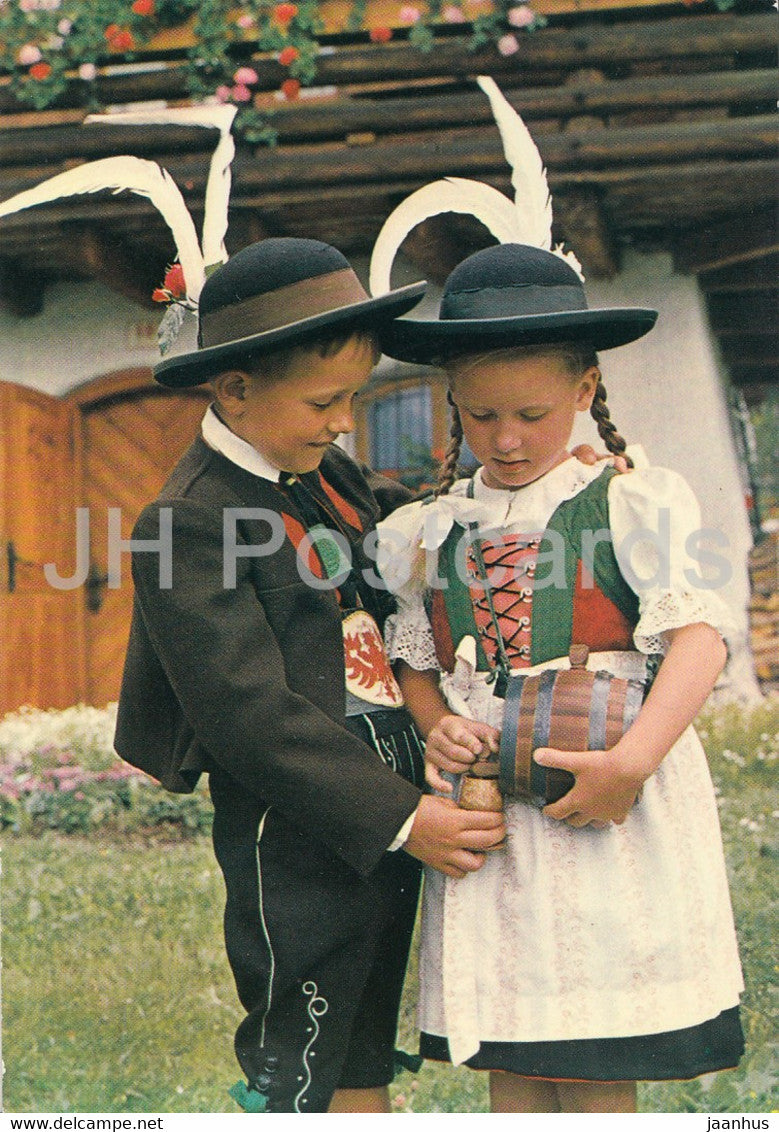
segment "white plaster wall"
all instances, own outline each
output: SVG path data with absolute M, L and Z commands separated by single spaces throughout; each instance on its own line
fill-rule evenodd
M 33 318 L 17 318 L 0 307 L 0 380 L 32 387 L 59 396 L 92 379 L 120 369 L 153 364 L 160 359 L 156 346 L 155 333 L 164 308 L 159 307 L 159 313 L 145 309 L 93 282 L 72 284 L 62 282 L 46 289 L 43 312 Z M 194 335 L 194 318 L 188 332 Z

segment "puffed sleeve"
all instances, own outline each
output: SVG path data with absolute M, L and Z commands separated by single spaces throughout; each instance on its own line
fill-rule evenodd
M 646 467 L 613 478 L 609 487 L 609 518 L 614 550 L 621 572 L 639 599 L 639 620 L 634 633 L 636 648 L 645 653 L 665 652 L 662 636 L 664 631 L 699 622 L 710 624 L 727 639 L 736 631 L 733 619 L 719 592 L 733 572 L 722 532 L 703 530 L 698 502 L 685 480 L 677 472 L 657 467 Z
M 378 572 L 396 599 L 397 612 L 388 617 L 384 628 L 386 648 L 390 660 L 403 660 L 411 667 L 420 671 L 439 668 L 432 631 L 424 602 L 426 557 L 423 544 L 427 510 L 425 503 L 420 501 L 398 509 L 387 519 L 378 524 L 377 561 Z

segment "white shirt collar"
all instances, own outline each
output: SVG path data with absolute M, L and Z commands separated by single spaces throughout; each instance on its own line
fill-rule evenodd
M 220 453 L 233 463 L 252 474 L 275 483 L 280 480 L 280 470 L 272 464 L 254 447 L 231 431 L 219 418 L 214 410 L 210 405 L 203 419 L 201 427 L 203 440 L 212 449 Z

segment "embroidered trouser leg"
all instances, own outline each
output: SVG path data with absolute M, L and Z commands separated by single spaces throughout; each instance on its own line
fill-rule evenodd
M 325 1112 L 336 1087 L 375 1087 L 392 1081 L 394 1042 L 402 983 L 414 921 L 419 885 L 419 864 L 402 852 L 387 854 L 369 879 L 364 881 L 323 846 L 300 832 L 274 811 L 253 803 L 227 776 L 212 771 L 211 787 L 215 810 L 213 844 L 226 881 L 225 938 L 239 996 L 247 1014 L 235 1037 L 236 1053 L 249 1082 L 268 1096 L 268 1112 Z

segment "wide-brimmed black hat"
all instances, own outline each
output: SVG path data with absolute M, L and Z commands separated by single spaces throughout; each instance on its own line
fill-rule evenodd
M 155 380 L 166 386 L 181 387 L 201 384 L 224 370 L 283 347 L 305 343 L 337 329 L 376 328 L 411 309 L 425 292 L 425 282 L 408 285 L 375 298 L 369 297 L 349 263 L 337 249 L 317 240 L 297 238 L 270 238 L 251 245 L 234 255 L 206 279 L 198 302 L 198 349 L 162 360 L 154 369 Z
M 464 260 L 452 271 L 445 284 L 438 318 L 423 320 L 400 318 L 380 332 L 382 350 L 398 360 L 435 365 L 457 355 L 506 347 L 574 341 L 588 343 L 594 350 L 620 346 L 643 336 L 655 325 L 657 311 L 641 308 L 588 308 L 585 292 L 577 272 L 562 257 L 536 247 L 511 242 L 485 248 Z

